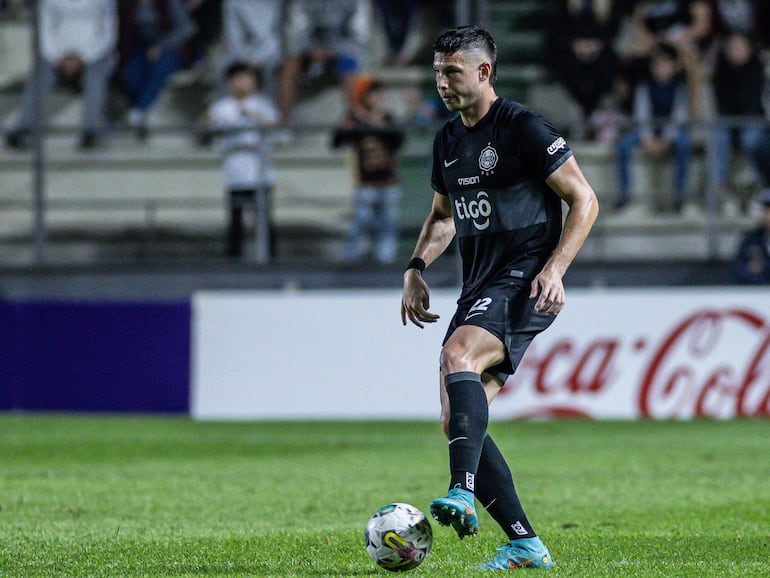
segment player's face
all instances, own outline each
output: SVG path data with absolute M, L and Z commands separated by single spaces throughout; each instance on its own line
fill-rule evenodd
M 475 106 L 479 100 L 482 90 L 482 75 L 480 71 L 483 60 L 478 53 L 471 51 L 448 54 L 440 53 L 434 53 L 433 68 L 435 72 L 437 90 L 448 110 L 453 111 L 465 111 Z

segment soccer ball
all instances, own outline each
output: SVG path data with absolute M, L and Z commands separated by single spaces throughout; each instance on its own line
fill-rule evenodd
M 366 527 L 365 540 L 367 552 L 374 562 L 384 569 L 397 572 L 409 570 L 417 567 L 424 561 L 430 552 L 433 539 L 432 529 L 428 520 L 420 510 L 411 505 L 403 503 L 393 503 L 378 509 L 370 519 Z

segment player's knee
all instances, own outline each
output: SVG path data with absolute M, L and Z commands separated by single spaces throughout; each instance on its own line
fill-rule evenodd
M 440 362 L 443 375 L 448 375 L 462 371 L 472 371 L 471 360 L 467 350 L 451 343 L 447 343 L 442 350 Z

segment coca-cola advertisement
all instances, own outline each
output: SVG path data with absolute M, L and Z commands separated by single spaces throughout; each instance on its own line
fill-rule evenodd
M 552 327 L 535 339 L 517 371 L 493 404 L 492 415 L 507 418 L 651 418 L 655 419 L 730 418 L 770 417 L 770 291 L 730 289 L 635 290 L 593 291 L 568 295 L 568 305 Z
M 490 418 L 499 420 L 573 418 L 608 419 L 720 419 L 770 416 L 770 291 L 727 287 L 718 289 L 567 289 L 567 304 L 550 328 L 535 338 L 519 367 L 490 408 Z M 431 292 L 431 308 L 441 319 L 422 328 L 402 325 L 399 308 L 401 296 L 398 290 L 255 292 L 206 292 L 196 295 L 193 306 L 193 341 L 191 414 L 198 419 L 439 419 L 439 356 L 443 337 L 456 306 L 457 290 L 438 289 Z

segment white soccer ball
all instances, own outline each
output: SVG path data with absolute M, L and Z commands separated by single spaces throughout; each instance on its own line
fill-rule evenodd
M 392 503 L 377 510 L 367 524 L 365 538 L 367 552 L 374 562 L 384 569 L 392 571 L 406 571 L 417 567 L 424 561 L 430 552 L 433 539 L 432 529 L 428 520 L 420 510 L 409 504 L 403 503 Z

